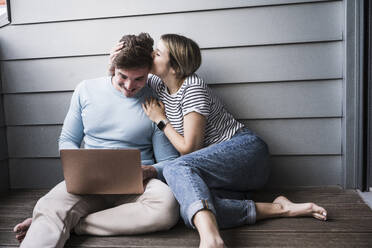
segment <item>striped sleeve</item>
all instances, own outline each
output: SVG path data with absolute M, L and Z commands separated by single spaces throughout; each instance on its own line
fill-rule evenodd
M 148 86 L 151 88 L 157 93 L 162 89 L 160 89 L 161 85 L 161 79 L 155 75 L 151 74 L 149 74 L 147 82 Z
M 187 115 L 188 113 L 195 112 L 200 114 L 206 117 L 206 118 L 209 116 L 210 112 L 210 98 L 208 93 L 206 87 L 202 87 L 205 85 L 199 84 L 197 85 L 192 85 L 191 87 L 187 87 L 185 90 L 182 103 L 182 112 L 183 116 Z

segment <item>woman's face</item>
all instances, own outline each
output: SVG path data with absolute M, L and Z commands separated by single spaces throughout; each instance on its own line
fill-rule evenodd
M 159 40 L 157 47 L 154 51 L 154 55 L 153 53 L 154 58 L 152 70 L 151 72 L 161 78 L 164 78 L 168 76 L 171 68 L 169 62 L 169 51 L 162 40 Z

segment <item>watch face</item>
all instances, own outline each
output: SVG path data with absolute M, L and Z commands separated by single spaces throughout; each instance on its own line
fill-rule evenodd
M 165 124 L 163 121 L 160 121 L 157 125 L 157 127 L 161 130 L 163 130 L 166 125 Z

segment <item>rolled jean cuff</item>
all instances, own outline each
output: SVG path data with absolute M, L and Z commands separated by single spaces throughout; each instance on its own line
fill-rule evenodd
M 247 203 L 247 220 L 246 224 L 253 225 L 251 224 L 255 224 L 256 220 L 256 207 L 254 202 L 250 200 L 248 200 Z
M 201 210 L 210 210 L 215 216 L 216 218 L 216 211 L 213 205 L 212 203 L 211 205 L 211 201 L 205 200 L 199 200 L 194 202 L 188 207 L 186 215 L 187 214 L 188 223 L 186 223 L 187 226 L 191 228 L 195 229 L 195 227 L 192 220 L 196 213 L 200 211 Z

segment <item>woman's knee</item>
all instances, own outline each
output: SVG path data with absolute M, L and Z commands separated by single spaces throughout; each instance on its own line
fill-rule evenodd
M 191 165 L 184 161 L 178 162 L 180 163 L 166 165 L 163 169 L 163 175 L 166 180 L 168 184 L 172 181 L 176 180 L 180 180 L 180 178 L 184 178 L 188 176 L 192 176 L 194 174 L 200 175 L 199 169 L 195 166 Z

